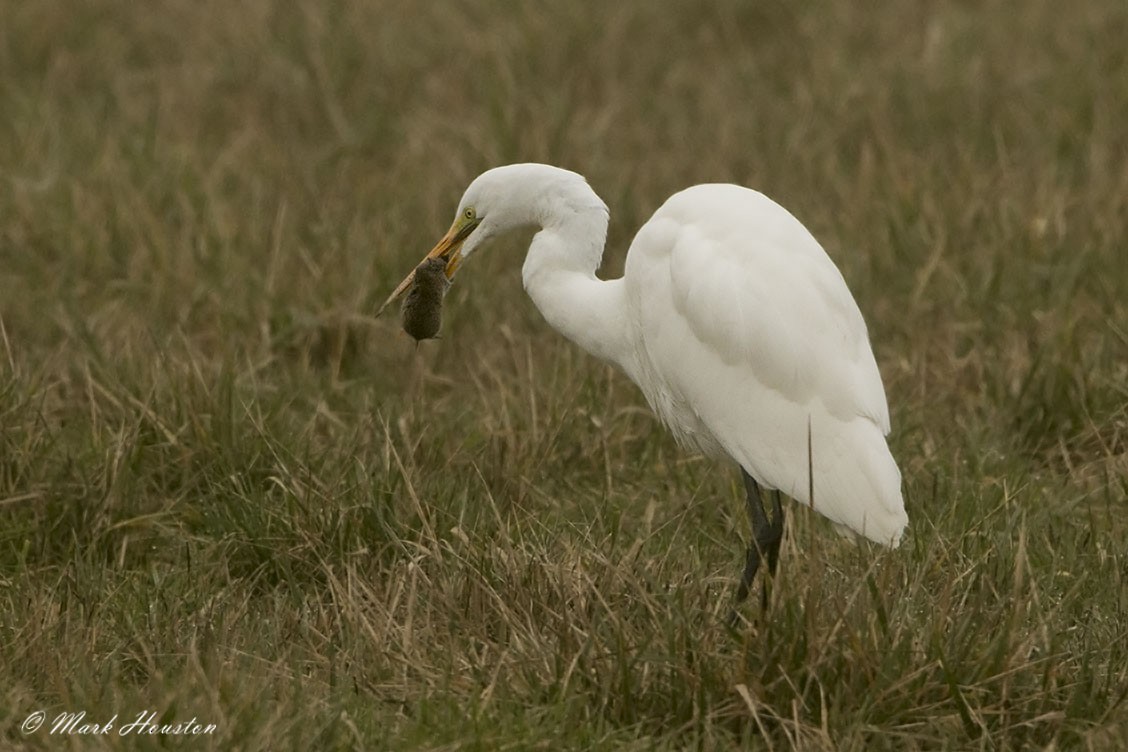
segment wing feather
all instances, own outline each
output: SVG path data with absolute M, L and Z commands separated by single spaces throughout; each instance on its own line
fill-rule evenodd
M 752 370 L 760 382 L 798 400 L 818 396 L 831 412 L 842 419 L 862 414 L 889 432 L 888 407 L 864 320 L 841 274 L 812 235 L 790 213 L 758 192 L 736 186 L 708 185 L 677 193 L 654 217 L 675 227 L 667 258 L 674 308 L 684 317 L 697 338 L 711 347 L 727 363 L 741 363 Z
M 807 432 L 810 425 L 816 478 L 814 507 L 833 520 L 883 543 L 896 543 L 905 524 L 899 473 L 883 438 L 889 429 L 888 406 L 863 319 L 838 269 L 809 232 L 783 208 L 757 192 L 734 186 L 697 186 L 672 197 L 639 232 L 629 252 L 624 276 L 640 329 L 638 361 L 631 372 L 655 410 L 681 440 L 707 452 L 731 456 L 761 483 L 781 490 L 804 503 L 811 503 L 807 480 Z

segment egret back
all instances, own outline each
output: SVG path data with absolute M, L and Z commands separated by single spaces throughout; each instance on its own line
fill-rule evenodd
M 624 364 L 657 413 L 681 441 L 712 455 L 732 457 L 763 486 L 776 488 L 848 528 L 886 545 L 897 545 L 907 521 L 900 491 L 900 474 L 884 440 L 890 423 L 886 399 L 863 319 L 839 271 L 810 233 L 787 211 L 758 192 L 732 185 L 701 185 L 672 196 L 637 234 L 628 254 L 624 279 L 638 341 L 634 363 Z

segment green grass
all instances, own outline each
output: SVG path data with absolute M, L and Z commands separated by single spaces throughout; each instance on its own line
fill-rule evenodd
M 425 749 L 1114 749 L 1128 746 L 1128 13 L 1122 0 L 911 3 L 871 10 L 840 2 L 705 3 L 242 2 L 0 1 L 0 731 L 5 749 Z M 605 272 L 617 276 L 631 235 L 668 194 L 694 182 L 732 180 L 765 190 L 813 229 L 843 270 L 866 317 L 889 397 L 911 531 L 896 553 L 840 540 L 822 520 L 794 507 L 770 611 L 746 605 L 752 624 L 737 636 L 722 629 L 749 533 L 733 470 L 680 452 L 625 378 L 550 332 L 521 290 L 517 239 L 474 258 L 448 298 L 445 339 L 413 348 L 394 321 L 369 318 L 384 296 L 448 225 L 466 182 L 489 166 L 526 159 L 578 169 L 613 208 Z M 19 725 L 37 709 L 129 722 L 140 712 L 218 725 L 208 738 L 23 735 Z

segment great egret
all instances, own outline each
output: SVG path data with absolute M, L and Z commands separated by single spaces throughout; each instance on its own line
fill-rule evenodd
M 753 534 L 736 600 L 744 600 L 762 559 L 774 574 L 784 522 L 779 492 L 811 507 L 840 526 L 886 546 L 897 547 L 907 524 L 898 469 L 885 440 L 890 428 L 887 401 L 862 316 L 839 271 L 809 231 L 785 209 L 757 191 L 730 184 L 697 184 L 670 197 L 638 232 L 629 249 L 622 279 L 598 280 L 609 216 L 607 207 L 578 173 L 542 164 L 517 164 L 490 169 L 475 179 L 463 194 L 453 225 L 426 257 L 443 259 L 448 279 L 487 240 L 514 228 L 536 227 L 522 270 L 525 289 L 550 325 L 592 354 L 619 366 L 641 389 L 652 409 L 682 444 L 711 456 L 733 460 L 741 469 Z M 762 507 L 760 488 L 774 490 L 771 519 Z M 413 283 L 414 271 L 392 293 L 385 306 Z

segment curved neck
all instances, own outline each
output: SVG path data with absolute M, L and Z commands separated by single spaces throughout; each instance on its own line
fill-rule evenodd
M 551 326 L 596 357 L 615 363 L 629 372 L 633 333 L 630 329 L 625 288 L 622 279 L 604 281 L 597 278 L 595 273 L 601 263 L 608 221 L 607 209 L 592 191 L 595 202 L 588 208 L 552 213 L 541 218 L 542 229 L 532 239 L 522 270 L 524 286 L 534 303 Z

